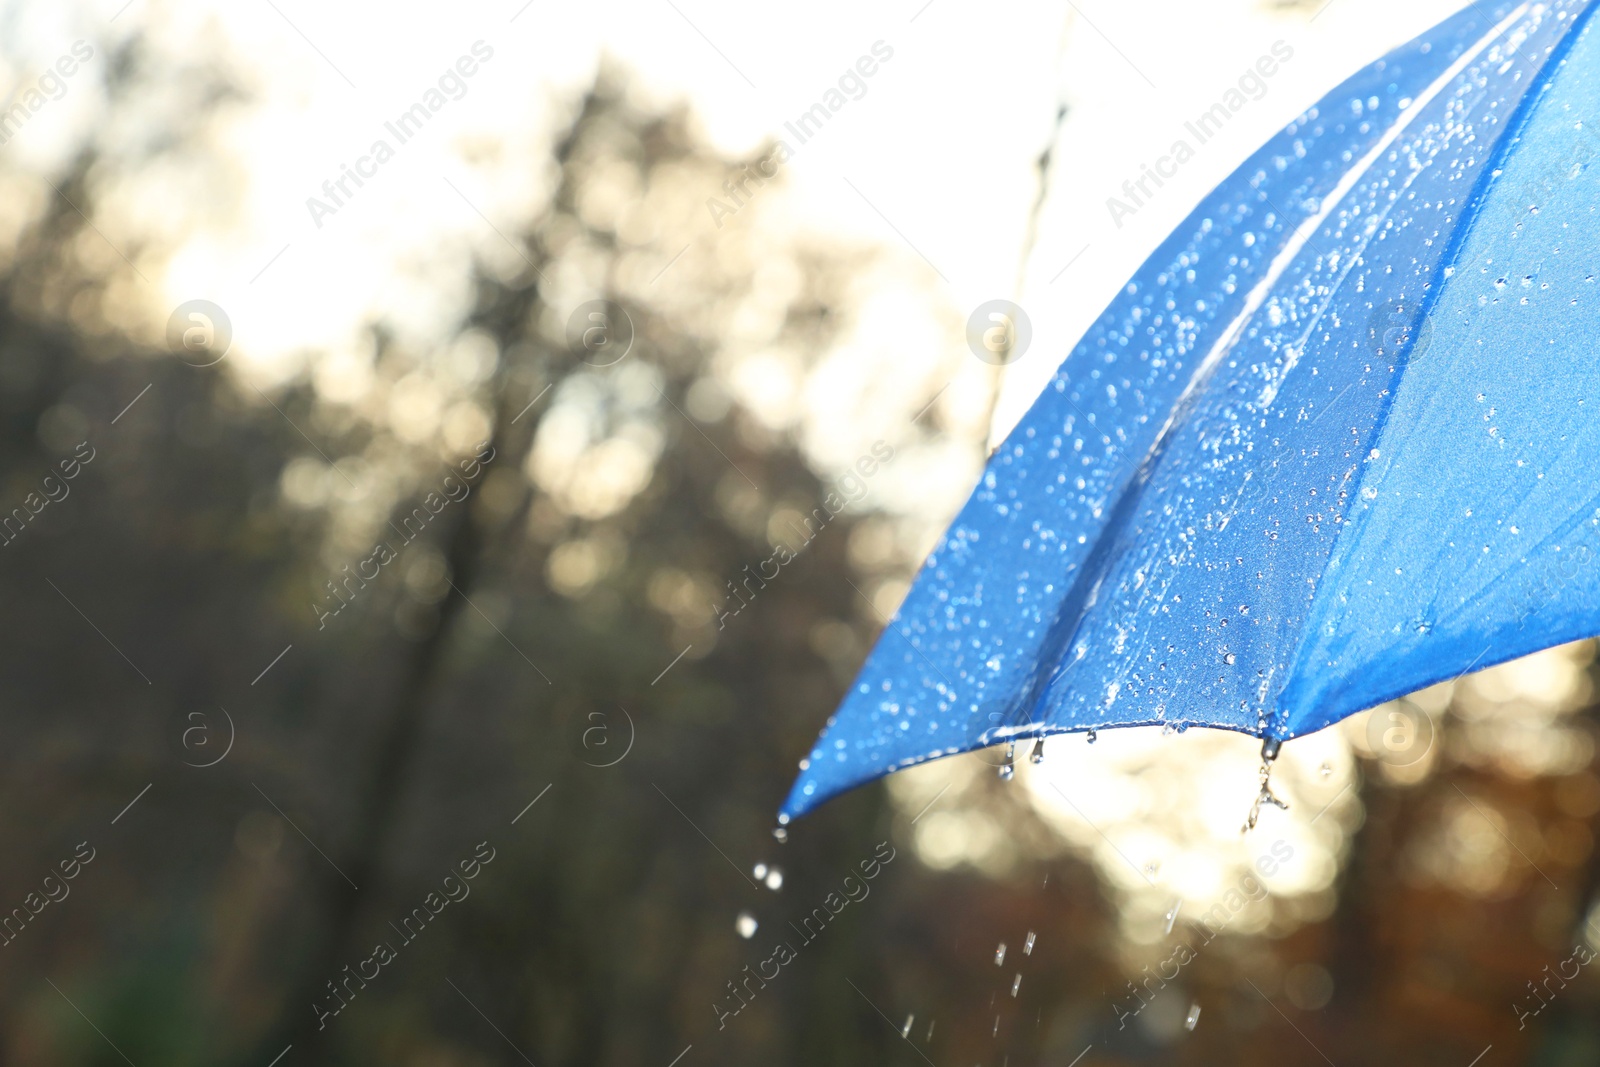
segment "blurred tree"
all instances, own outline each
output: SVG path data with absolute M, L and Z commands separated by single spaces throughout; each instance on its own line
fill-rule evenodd
M 95 141 L 48 183 L 13 168 L 0 177 L 25 215 L 0 250 L 0 515 L 28 511 L 0 545 L 0 728 L 7 739 L 0 906 L 26 914 L 0 937 L 0 1058 L 22 1064 L 269 1064 L 386 1062 L 640 1064 L 768 1063 L 1301 1063 L 1387 1061 L 1462 1064 L 1492 1042 L 1499 1062 L 1592 1062 L 1598 984 L 1587 968 L 1523 1031 L 1512 1008 L 1582 933 L 1598 877 L 1591 664 L 1579 654 L 1574 692 L 1545 700 L 1536 680 L 1491 699 L 1466 686 L 1441 714 L 1437 761 L 1411 779 L 1369 764 L 1365 810 L 1332 917 L 1219 939 L 1185 974 L 1182 1001 L 1205 1008 L 1193 1035 L 1147 1017 L 1123 1031 L 1112 1008 L 1160 946 L 1130 945 L 1117 928 L 1110 887 L 985 769 L 971 791 L 997 813 L 1018 858 L 1001 869 L 919 867 L 913 819 L 876 786 L 842 797 L 776 841 L 771 813 L 882 621 L 879 587 L 908 573 L 870 499 L 832 519 L 770 578 L 776 543 L 793 547 L 841 478 L 815 469 L 798 430 L 768 418 L 729 387 L 725 356 L 753 333 L 810 367 L 842 336 L 868 255 L 763 228 L 761 200 L 710 243 L 662 244 L 663 221 L 693 216 L 743 165 L 704 148 L 684 113 L 645 110 L 611 70 L 577 103 L 550 154 L 550 196 L 516 233 L 514 254 L 483 258 L 458 336 L 422 349 L 379 321 L 355 389 L 320 362 L 283 384 L 257 386 L 248 367 L 191 367 L 140 342 L 125 291 L 159 247 L 110 250 L 98 210 L 111 176 L 194 146 L 162 132 L 115 160 Z M 571 309 L 593 298 L 625 312 L 634 340 L 626 359 L 596 367 L 568 341 Z M 794 930 L 887 840 L 897 853 L 878 878 L 809 944 Z M 479 846 L 494 858 L 411 939 L 398 929 Z M 94 850 L 59 902 L 31 903 L 82 841 Z M 480 440 L 494 449 L 463 500 L 439 502 Z M 160 77 L 131 51 L 115 64 L 114 99 Z M 188 71 L 183 98 L 221 109 L 237 96 Z M 742 984 L 783 939 L 799 956 L 764 984 Z M 83 444 L 93 452 L 61 497 L 43 481 Z M 398 950 L 373 978 L 350 979 L 381 941 Z M 732 982 L 750 1007 L 721 1020 Z M 1542 734 L 1494 733 L 1518 715 Z M 361 572 L 380 539 L 395 558 Z

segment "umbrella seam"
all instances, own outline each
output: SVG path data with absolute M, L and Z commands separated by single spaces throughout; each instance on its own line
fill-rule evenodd
M 1479 218 L 1505 158 L 1527 128 L 1566 57 L 1586 30 L 1598 6 L 1590 0 L 1550 51 L 1548 58 L 1532 76 L 1531 83 L 1502 129 L 1462 211 L 1460 219 L 1420 301 L 1419 315 L 1424 319 L 1436 306 L 1444 288 L 1445 270 L 1456 266 L 1456 261 Z M 1302 630 L 1276 701 L 1278 708 L 1275 717 L 1282 720 L 1281 729 L 1272 735 L 1284 741 L 1301 734 L 1287 728 L 1290 714 L 1310 710 L 1298 704 L 1310 673 L 1304 673 L 1316 627 L 1307 625 Z M 1407 367 L 1406 356 L 1416 339 L 1412 337 L 1396 357 L 1396 365 L 1386 399 L 1382 402 L 1365 444 L 1369 451 L 1383 435 Z M 1359 537 L 1354 523 L 1348 523 L 1338 537 L 1318 579 L 1318 589 L 1308 610 L 1308 621 L 1324 598 L 1322 581 L 1348 538 Z M 1350 707 L 1345 714 L 1363 710 Z M 1357 491 L 1366 480 L 1364 475 L 1357 486 Z M 1406 693 L 1423 686 L 1411 686 Z M 1451 676 L 1448 670 L 1440 678 Z
M 1245 304 L 1198 364 L 1106 521 L 1060 609 L 1039 654 L 1040 670 L 1036 672 L 1018 709 L 1026 720 L 1037 722 L 1052 681 L 1060 674 L 1054 666 L 1097 600 L 1100 587 L 1115 561 L 1115 536 L 1130 522 L 1157 465 L 1165 454 L 1177 426 L 1188 421 L 1197 397 L 1272 290 L 1307 245 L 1313 235 L 1379 159 L 1437 97 L 1531 8 L 1525 1 L 1480 38 L 1419 94 L 1385 134 L 1341 177 L 1313 215 L 1303 221 L 1245 300 Z

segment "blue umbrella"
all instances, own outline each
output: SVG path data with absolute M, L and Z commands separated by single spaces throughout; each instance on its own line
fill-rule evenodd
M 779 817 L 784 823 L 838 793 L 902 767 L 1003 742 L 1125 726 L 1214 727 L 1262 737 L 1267 761 L 1283 742 L 1443 679 L 1599 631 L 1600 459 L 1600 214 L 1600 41 L 1587 0 L 1475 4 L 1351 78 L 1271 140 L 1204 200 L 1139 270 L 1074 349 L 987 466 L 808 757 Z

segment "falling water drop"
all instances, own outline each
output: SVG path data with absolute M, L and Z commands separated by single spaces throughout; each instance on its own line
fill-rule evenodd
M 901 1035 L 903 1039 L 907 1039 L 914 1021 L 914 1014 L 908 1014 L 905 1022 L 901 1030 Z
M 1022 979 L 1022 975 L 1018 972 L 1015 976 L 1011 989 L 1011 996 L 1016 999 Z
M 928 1030 L 924 1041 L 931 1041 L 934 1031 L 935 1020 L 930 1019 Z
M 1195 1030 L 1201 1012 L 1201 1008 L 1197 1002 L 1193 1002 L 1189 1009 L 1185 1023 L 1186 1030 L 1191 1031 Z
M 757 881 L 765 879 L 768 871 L 768 866 L 764 863 L 757 863 L 754 867 L 752 872 Z
M 999 777 L 1003 780 L 1011 780 L 1015 773 L 1015 742 L 1008 742 L 1003 764 L 999 767 Z
M 736 920 L 736 930 L 743 939 L 750 939 L 756 932 L 759 924 L 755 917 L 747 911 L 741 911 Z
M 1097 739 L 1097 731 L 1091 728 L 1087 733 L 1087 743 L 1094 744 Z
M 1319 768 L 1319 772 L 1323 778 L 1329 777 L 1333 772 L 1333 767 L 1331 763 L 1324 761 Z
M 1024 955 L 1031 955 L 1036 939 L 1036 933 L 1030 930 L 1027 935 L 1024 947 Z
M 776 827 L 772 832 L 775 839 L 781 843 L 786 843 L 788 839 L 788 831 L 782 827 Z
M 784 879 L 782 871 L 774 867 L 768 870 L 764 880 L 766 887 L 775 892 L 781 889 Z
M 1180 898 L 1173 906 L 1166 915 L 1165 933 L 1170 935 L 1182 905 L 1182 901 Z
M 1002 966 L 1005 958 L 1007 947 L 1004 942 L 1000 942 L 996 950 L 994 960 L 996 966 Z
M 1041 736 L 1036 742 L 1030 756 L 1030 761 L 1034 764 L 1042 763 L 1044 756 L 1044 740 Z

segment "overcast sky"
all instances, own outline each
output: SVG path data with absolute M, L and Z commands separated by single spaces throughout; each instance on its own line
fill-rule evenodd
M 188 0 L 108 0 L 77 5 L 9 4 L 4 10 L 1 88 L 23 87 L 79 37 L 95 42 L 146 29 L 171 56 L 215 55 L 257 95 L 253 113 L 221 134 L 238 165 L 230 180 L 202 193 L 236 203 L 231 219 L 198 225 L 149 293 L 156 322 L 177 302 L 204 294 L 233 313 L 240 356 L 270 368 L 298 349 L 356 344 L 359 323 L 379 310 L 427 336 L 459 314 L 461 268 L 472 251 L 505 253 L 493 229 L 539 202 L 537 154 L 557 116 L 550 105 L 588 82 L 602 53 L 623 61 L 656 99 L 688 101 L 713 143 L 733 153 L 780 136 L 798 150 L 786 167 L 792 209 L 806 228 L 909 250 L 960 317 L 993 297 L 1017 298 L 1033 320 L 1033 348 L 1011 369 L 996 424 L 1002 429 L 1016 419 L 1086 325 L 1178 219 L 1265 138 L 1345 76 L 1461 6 L 1460 0 L 1332 0 L 1323 11 L 1256 0 L 1088 0 L 1059 4 L 966 4 L 951 0 L 866 4 L 821 0 L 787 13 L 719 0 L 642 0 L 574 5 L 522 0 L 418 6 L 251 0 L 219 5 Z M 1182 125 L 1220 97 L 1279 40 L 1294 52 L 1251 102 L 1135 215 L 1115 224 L 1105 201 L 1185 134 Z M 1 150 L 32 164 L 50 160 L 94 112 L 94 88 L 72 86 Z M 1050 136 L 1059 101 L 1070 107 L 1035 251 L 1017 293 L 1019 249 L 1035 190 L 1032 163 Z M 480 43 L 473 73 L 421 132 L 402 145 L 386 129 Z M 384 138 L 396 151 L 335 214 L 315 220 L 306 203 Z M 788 128 L 877 46 L 880 58 L 821 132 L 801 146 Z M 710 211 L 690 240 L 716 241 Z

